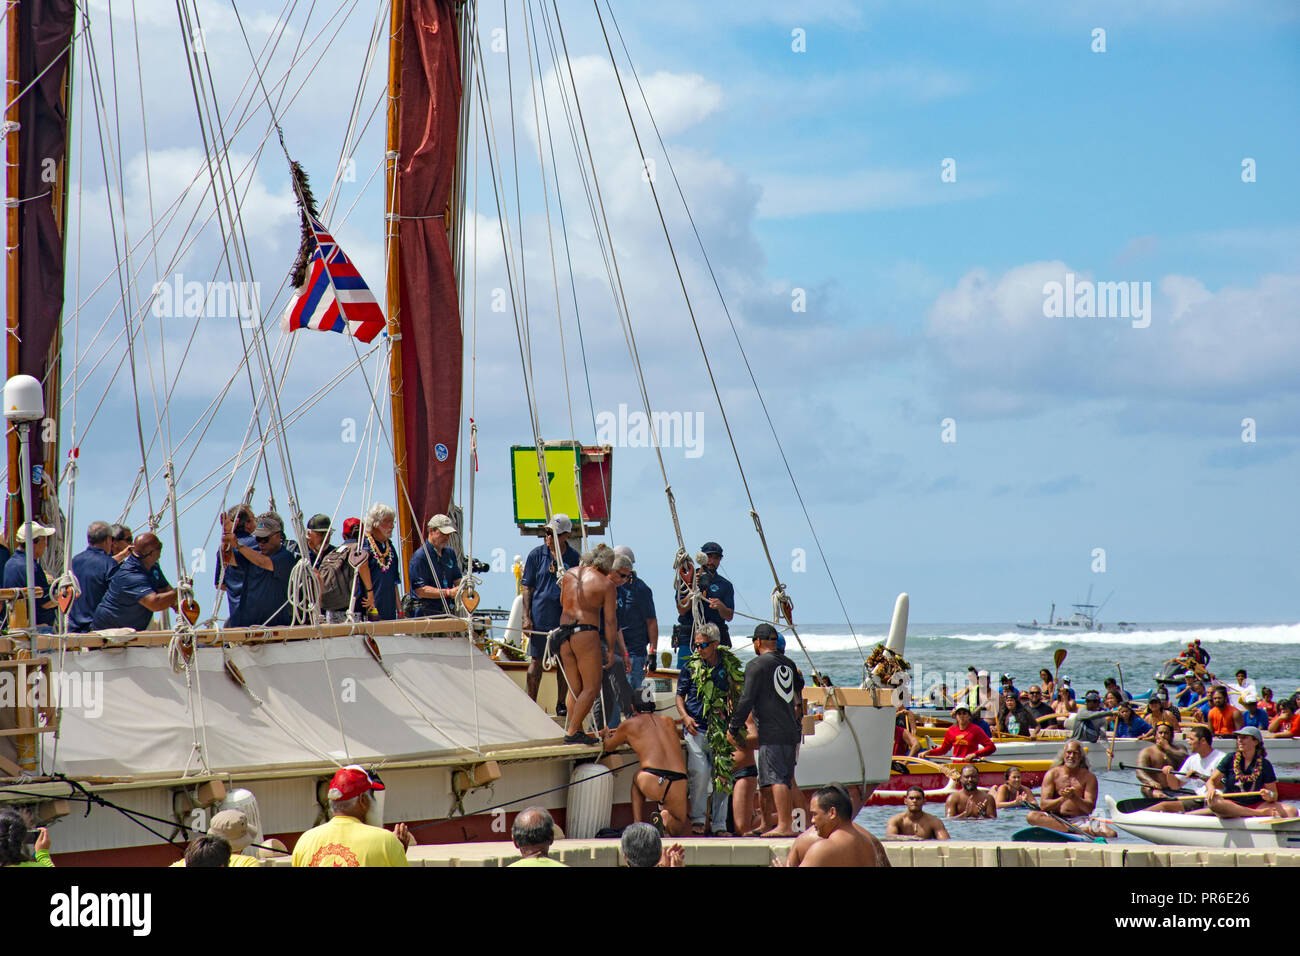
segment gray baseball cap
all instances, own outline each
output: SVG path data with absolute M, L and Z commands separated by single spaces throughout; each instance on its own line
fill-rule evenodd
M 1250 726 L 1246 726 L 1235 732 L 1236 737 L 1247 736 L 1252 738 L 1258 743 L 1262 743 L 1263 739 L 1261 731 L 1258 727 Z

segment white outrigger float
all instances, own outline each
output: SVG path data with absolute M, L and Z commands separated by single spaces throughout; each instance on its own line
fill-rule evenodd
M 1105 799 L 1110 811 L 1110 823 L 1122 831 L 1156 844 L 1216 848 L 1300 848 L 1300 818 L 1261 817 L 1224 819 L 1211 815 L 1179 813 L 1166 813 L 1144 810 L 1125 813 L 1120 811 L 1113 797 L 1107 795 Z

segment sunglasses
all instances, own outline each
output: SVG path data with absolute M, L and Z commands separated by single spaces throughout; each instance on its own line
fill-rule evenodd
M 705 643 L 696 643 L 692 645 L 695 650 L 702 650 L 710 646 L 712 642 Z

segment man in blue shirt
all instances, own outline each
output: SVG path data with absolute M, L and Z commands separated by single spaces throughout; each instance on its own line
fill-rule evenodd
M 696 685 L 689 664 L 680 670 L 677 684 L 676 705 L 683 722 L 683 729 L 687 752 L 689 811 L 694 835 L 704 835 L 706 816 L 711 820 L 710 832 L 714 834 L 726 832 L 730 799 L 728 794 L 714 791 L 712 751 L 708 739 L 708 726 L 699 689 Z M 691 648 L 705 665 L 708 678 L 724 695 L 731 685 L 722 661 L 717 626 L 706 622 L 696 633 Z M 709 804 L 712 793 L 712 809 L 710 813 Z
M 55 626 L 58 606 L 51 596 L 47 577 L 39 562 L 46 550 L 47 538 L 55 533 L 55 529 L 33 521 L 30 526 L 33 539 L 32 552 L 34 567 L 34 586 L 40 588 L 42 593 L 36 600 L 37 626 Z M 27 523 L 18 526 L 17 536 L 18 544 L 17 549 L 4 565 L 2 585 L 6 588 L 27 588 L 26 551 Z
M 177 592 L 168 584 L 157 565 L 163 548 L 160 540 L 152 533 L 144 532 L 135 539 L 129 555 L 109 579 L 107 589 L 93 616 L 92 629 L 129 628 L 139 631 L 148 628 L 154 612 L 176 605 Z
M 699 549 L 706 557 L 706 563 L 703 569 L 697 573 L 703 574 L 706 580 L 701 582 L 704 599 L 703 621 L 717 625 L 721 646 L 731 647 L 728 625 L 735 615 L 734 589 L 732 583 L 717 572 L 723 556 L 722 546 L 710 540 Z M 689 639 L 694 630 L 693 615 L 686 582 L 679 580 L 677 584 L 677 608 L 679 612 L 678 627 L 674 629 L 674 642 L 678 647 L 678 663 L 679 669 L 690 652 Z
M 548 524 L 545 539 L 527 555 L 521 580 L 523 612 L 522 628 L 528 634 L 529 662 L 527 673 L 527 693 L 536 701 L 540 683 L 547 633 L 559 625 L 561 614 L 560 584 L 557 575 L 557 548 L 565 569 L 576 567 L 581 559 L 579 553 L 567 544 L 573 524 L 567 515 L 556 512 Z M 557 714 L 564 714 L 567 687 L 561 668 L 557 668 Z
M 246 505 L 238 505 L 229 509 L 223 519 L 223 543 L 218 551 L 214 582 L 218 590 L 227 592 L 228 622 L 232 627 L 239 616 L 239 607 L 243 589 L 244 576 L 243 567 L 233 560 L 234 546 L 242 546 L 252 549 L 257 547 L 253 532 L 256 521 L 252 508 Z M 230 546 L 226 544 L 227 539 L 234 542 Z M 233 538 L 226 537 L 233 533 Z
M 92 628 L 94 613 L 106 592 L 110 577 L 118 570 L 119 566 L 112 553 L 113 544 L 110 525 L 106 522 L 95 521 L 87 529 L 87 549 L 71 559 L 70 568 L 77 579 L 81 592 L 68 610 L 68 630 L 72 632 L 86 632 Z
M 635 559 L 632 550 L 623 544 L 614 548 L 617 554 L 611 579 L 617 584 L 618 622 L 631 663 L 628 679 L 632 689 L 640 688 L 648 663 L 657 653 L 658 627 L 652 592 L 648 585 L 637 576 L 633 568 Z
M 1255 727 L 1267 731 L 1270 719 L 1264 710 L 1258 706 L 1258 698 L 1253 694 L 1245 694 L 1239 700 L 1244 707 L 1243 720 L 1243 727 Z
M 430 518 L 426 525 L 427 542 L 415 552 L 409 563 L 410 586 L 415 598 L 413 615 L 420 616 L 454 613 L 456 595 L 463 573 L 455 551 L 446 545 L 457 528 L 447 515 L 437 514 Z
M 288 603 L 289 576 L 298 559 L 284 547 L 283 525 L 280 517 L 272 511 L 258 516 L 253 533 L 257 549 L 240 544 L 233 530 L 223 536 L 223 543 L 232 549 L 228 559 L 242 571 L 242 586 L 237 615 L 232 615 L 228 623 L 231 627 L 289 626 L 292 622 L 292 611 Z

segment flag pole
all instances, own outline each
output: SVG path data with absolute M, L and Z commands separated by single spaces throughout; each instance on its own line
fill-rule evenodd
M 401 296 L 399 190 L 398 170 L 399 162 L 401 78 L 405 0 L 392 0 L 390 29 L 389 92 L 387 118 L 387 169 L 385 198 L 387 258 L 386 305 L 387 328 L 390 345 L 390 386 L 396 492 L 396 508 L 401 546 L 398 555 L 413 555 L 416 547 L 415 523 L 406 502 L 411 501 L 404 412 L 401 327 L 400 322 Z M 405 590 L 410 590 L 409 571 L 406 560 L 400 560 Z

